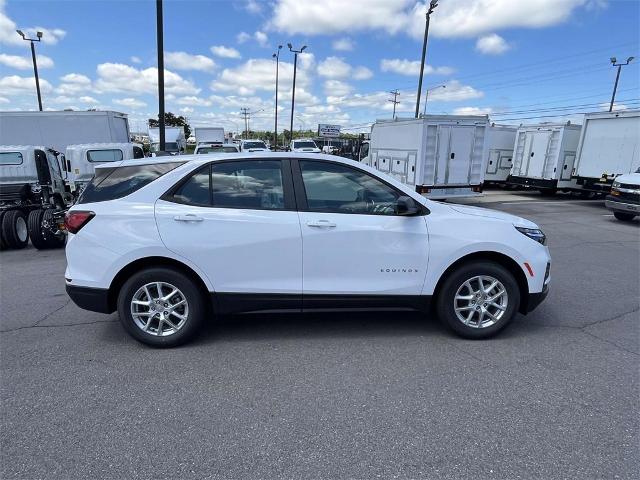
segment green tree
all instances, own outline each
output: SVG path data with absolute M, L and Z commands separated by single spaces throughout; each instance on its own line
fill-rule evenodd
M 184 116 L 177 116 L 171 112 L 165 112 L 165 127 L 183 127 L 186 139 L 191 135 L 191 128 Z M 159 127 L 159 118 L 157 119 L 148 119 L 148 123 L 149 127 Z

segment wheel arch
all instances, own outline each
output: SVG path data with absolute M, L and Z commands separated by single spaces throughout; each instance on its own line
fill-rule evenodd
M 514 259 L 502 253 L 490 251 L 478 251 L 466 255 L 458 259 L 450 265 L 447 268 L 440 277 L 435 287 L 433 295 L 434 299 L 438 297 L 441 288 L 446 278 L 454 272 L 460 266 L 471 261 L 481 260 L 486 261 L 491 261 L 502 266 L 514 275 L 520 291 L 520 303 L 517 310 L 521 313 L 526 314 L 528 307 L 529 289 L 527 279 L 524 271 Z
M 160 256 L 151 256 L 137 259 L 120 269 L 113 279 L 108 290 L 108 304 L 111 311 L 117 310 L 117 299 L 120 289 L 128 278 L 133 274 L 145 268 L 160 267 L 167 267 L 178 271 L 186 275 L 192 279 L 202 294 L 204 299 L 207 299 L 210 293 L 204 281 L 196 271 L 184 263 L 172 258 Z

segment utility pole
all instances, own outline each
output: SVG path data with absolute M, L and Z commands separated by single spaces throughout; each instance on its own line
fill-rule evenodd
M 612 66 L 617 67 L 617 72 L 613 91 L 609 109 L 609 112 L 612 112 L 616 93 L 620 75 L 622 66 L 628 65 L 634 58 L 633 56 L 627 58 L 626 63 L 622 63 L 618 64 L 616 57 L 611 57 L 610 59 Z
M 388 92 L 393 95 L 393 99 L 389 99 L 388 101 L 393 103 L 393 114 L 392 118 L 395 119 L 396 105 L 400 103 L 400 101 L 396 99 L 400 94 L 398 90 L 396 89 L 393 91 Z
M 290 141 L 294 140 L 293 139 L 293 126 L 294 116 L 295 94 L 296 75 L 297 69 L 297 62 L 298 54 L 303 52 L 308 46 L 302 46 L 300 50 L 293 49 L 292 44 L 288 42 L 288 47 L 290 52 L 294 53 L 294 72 L 293 76 L 292 97 L 292 101 L 290 123 Z
M 240 109 L 241 111 L 241 115 L 243 116 L 244 120 L 245 128 L 245 132 L 243 136 L 246 140 L 247 139 L 249 124 L 249 117 L 251 113 L 248 108 L 244 107 Z
M 165 151 L 165 119 L 164 84 L 164 65 L 163 42 L 163 5 L 162 0 L 156 0 L 157 40 L 157 59 L 158 81 L 159 133 L 159 151 Z
M 277 119 L 278 111 L 278 93 L 279 71 L 279 55 L 282 45 L 278 45 L 278 51 L 271 56 L 276 59 L 276 78 L 275 101 L 275 111 L 274 134 L 274 147 L 277 151 L 278 137 L 277 131 L 278 127 Z
M 421 93 L 426 53 L 428 35 L 430 19 L 430 15 L 437 6 L 438 0 L 431 0 L 426 15 L 425 29 L 422 53 L 420 72 L 417 95 L 416 104 L 415 114 L 415 118 L 418 118 L 419 116 Z
M 37 31 L 37 39 L 27 38 L 24 33 L 20 29 L 15 31 L 21 36 L 23 40 L 30 42 L 30 46 L 31 50 L 35 81 L 39 108 L 39 112 L 43 110 L 41 96 L 38 71 L 37 67 L 37 63 L 35 51 L 34 42 L 40 42 L 43 35 L 42 31 Z

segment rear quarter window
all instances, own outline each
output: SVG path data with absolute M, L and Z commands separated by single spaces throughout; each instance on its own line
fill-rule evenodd
M 84 190 L 77 203 L 80 204 L 107 201 L 124 197 L 136 191 L 170 171 L 185 163 L 183 162 L 172 162 L 168 163 L 163 163 L 131 166 L 97 169 L 94 177 Z

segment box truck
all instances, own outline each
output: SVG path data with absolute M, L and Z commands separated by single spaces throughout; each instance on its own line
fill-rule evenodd
M 165 127 L 165 147 L 164 151 L 172 155 L 179 155 L 185 152 L 186 146 L 186 139 L 183 127 Z M 150 150 L 154 155 L 160 151 L 160 129 L 156 127 L 149 128 Z
M 630 111 L 589 113 L 585 115 L 582 132 L 579 141 L 576 161 L 572 176 L 582 188 L 590 191 L 605 192 L 609 191 L 612 183 L 617 176 L 635 172 L 640 166 L 640 110 Z
M 0 112 L 0 145 L 43 145 L 63 153 L 69 144 L 89 143 L 123 143 L 131 141 L 127 114 L 111 111 L 45 111 L 43 112 Z
M 485 170 L 487 130 L 489 126 L 488 116 L 427 115 L 417 119 L 378 120 L 373 124 L 370 137 L 368 155 L 361 160 L 366 164 L 378 170 L 389 174 L 404 183 L 413 187 L 420 193 L 430 198 L 441 199 L 453 197 L 477 195 L 482 191 Z
M 225 139 L 224 128 L 220 127 L 195 127 L 194 130 L 195 141 L 196 145 L 204 144 L 211 145 L 220 145 L 224 143 Z
M 488 144 L 487 151 L 488 157 L 486 161 L 485 183 L 504 184 L 511 170 L 513 157 L 513 153 L 517 129 L 517 127 L 492 124 L 488 130 Z
M 580 135 L 581 127 L 568 122 L 563 124 L 553 123 L 544 123 L 532 125 L 523 125 L 518 128 L 515 142 L 513 164 L 510 174 L 507 179 L 507 184 L 511 185 L 537 188 L 544 193 L 553 193 L 559 190 L 567 191 L 579 189 L 575 180 L 571 177 Z

